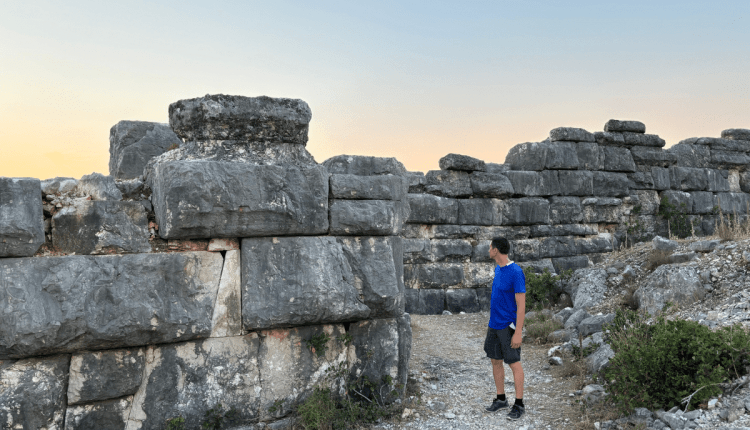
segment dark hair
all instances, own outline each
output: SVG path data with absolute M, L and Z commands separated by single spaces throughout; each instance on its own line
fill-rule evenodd
M 502 237 L 498 237 L 491 240 L 491 247 L 497 249 L 499 253 L 505 255 L 509 254 L 510 248 L 510 243 L 506 238 Z

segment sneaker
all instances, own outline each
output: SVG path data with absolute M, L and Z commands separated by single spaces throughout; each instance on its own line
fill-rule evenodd
M 491 412 L 495 412 L 501 409 L 507 408 L 509 405 L 507 400 L 503 401 L 498 399 L 495 399 L 492 404 L 488 407 L 485 408 L 486 411 Z
M 521 418 L 525 412 L 525 408 L 523 406 L 519 406 L 514 404 L 507 416 L 508 420 L 517 420 Z

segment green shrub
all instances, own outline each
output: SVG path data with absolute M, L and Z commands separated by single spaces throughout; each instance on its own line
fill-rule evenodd
M 567 270 L 558 275 L 553 275 L 547 268 L 541 273 L 536 273 L 532 267 L 525 267 L 524 272 L 526 280 L 526 310 L 541 309 L 545 307 L 549 307 L 555 303 L 562 292 L 561 284 L 572 276 L 572 270 Z
M 542 313 L 538 313 L 524 322 L 524 326 L 526 330 L 526 334 L 529 338 L 534 339 L 541 343 L 546 343 L 548 335 L 556 330 L 563 328 L 563 325 L 558 321 Z
M 604 329 L 609 329 L 609 341 L 615 354 L 604 374 L 611 400 L 622 412 L 628 412 L 637 407 L 660 408 L 668 409 L 681 403 L 684 399 L 697 391 L 690 401 L 692 407 L 721 392 L 717 384 L 744 374 L 750 352 L 750 336 L 741 327 L 723 328 L 715 332 L 696 322 L 680 320 L 669 321 L 660 316 L 651 326 L 647 324 L 645 315 L 630 311 L 618 311 L 615 320 Z
M 166 425 L 165 429 L 168 430 L 185 430 L 185 419 L 182 417 L 176 417 L 170 419 L 166 421 Z

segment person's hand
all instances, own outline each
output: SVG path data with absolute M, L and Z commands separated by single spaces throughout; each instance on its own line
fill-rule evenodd
M 512 336 L 511 341 L 511 348 L 515 349 L 520 347 L 522 342 L 522 334 L 520 331 L 516 331 L 514 335 Z

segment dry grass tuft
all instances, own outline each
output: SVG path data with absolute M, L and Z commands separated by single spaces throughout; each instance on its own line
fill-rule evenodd
M 652 250 L 647 259 L 645 265 L 645 270 L 650 272 L 654 270 L 661 265 L 671 263 L 669 258 L 672 253 L 669 251 L 661 250 L 657 250 Z
M 548 343 L 547 339 L 550 333 L 563 328 L 563 325 L 557 320 L 541 312 L 539 312 L 527 320 L 526 320 L 524 324 L 526 332 L 526 336 L 531 339 L 540 344 Z

